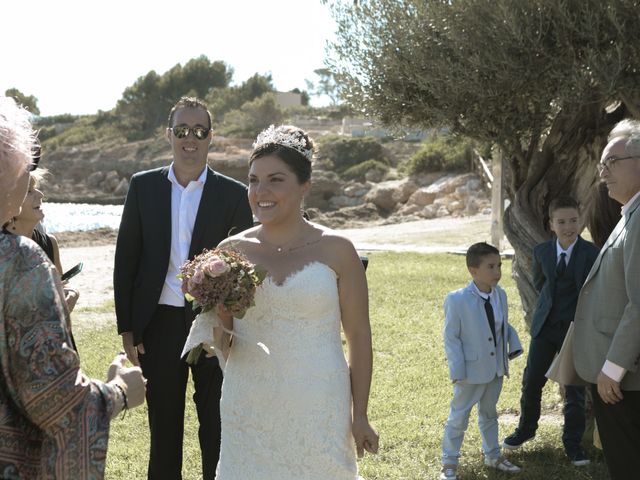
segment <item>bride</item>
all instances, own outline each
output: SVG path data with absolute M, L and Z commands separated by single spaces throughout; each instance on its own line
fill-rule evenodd
M 303 198 L 310 188 L 311 164 L 314 146 L 305 132 L 293 126 L 271 127 L 258 136 L 250 158 L 249 203 L 260 225 L 224 241 L 220 247 L 238 250 L 254 263 L 262 266 L 270 273 L 256 293 L 254 305 L 241 320 L 219 311 L 224 326 L 235 334 L 225 369 L 221 403 L 222 441 L 217 480 L 257 479 L 270 480 L 354 480 L 358 478 L 356 455 L 362 456 L 365 450 L 376 454 L 379 436 L 369 423 L 367 409 L 372 369 L 371 333 L 368 314 L 368 294 L 364 269 L 350 241 L 304 219 L 300 211 Z M 341 327 L 345 334 L 348 350 L 348 363 L 342 350 Z

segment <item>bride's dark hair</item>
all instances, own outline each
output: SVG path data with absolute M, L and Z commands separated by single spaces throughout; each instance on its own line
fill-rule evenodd
M 249 162 L 250 167 L 255 160 L 265 156 L 275 155 L 285 163 L 294 173 L 299 183 L 301 184 L 309 181 L 311 177 L 312 167 L 311 161 L 303 154 L 296 149 L 279 143 L 262 143 L 252 150 Z M 316 149 L 314 143 L 305 132 L 299 128 L 291 126 L 280 126 L 278 130 L 285 130 L 287 134 L 303 140 L 305 145 L 304 148 L 312 152 Z

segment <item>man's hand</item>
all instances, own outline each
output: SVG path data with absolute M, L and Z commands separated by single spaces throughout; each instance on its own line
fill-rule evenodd
M 138 354 L 144 354 L 145 352 L 143 343 L 139 343 L 136 347 L 133 342 L 133 332 L 125 332 L 121 333 L 123 348 L 129 360 L 132 364 L 136 366 L 140 366 Z
M 609 377 L 601 371 L 598 375 L 597 380 L 597 388 L 599 395 L 604 403 L 614 405 L 624 398 L 619 383 Z

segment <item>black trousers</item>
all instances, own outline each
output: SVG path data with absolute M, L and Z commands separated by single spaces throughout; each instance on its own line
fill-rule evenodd
M 214 479 L 220 448 L 220 415 L 219 408 L 222 380 L 222 373 L 215 357 L 207 358 L 202 354 L 197 364 L 190 366 L 180 356 L 184 344 L 190 327 L 183 308 L 159 305 L 143 336 L 145 354 L 139 357 L 143 374 L 148 380 L 146 397 L 147 401 L 150 430 L 150 453 L 148 475 L 149 480 L 181 480 L 184 425 L 185 394 L 189 370 L 191 368 L 195 392 L 193 398 L 196 407 L 199 424 L 198 436 L 201 450 L 203 479 L 208 480 Z
M 630 391 L 622 390 L 624 399 L 613 405 L 605 404 L 600 397 L 597 390 L 597 385 L 592 385 L 592 391 L 596 421 L 602 445 L 606 463 L 612 480 L 617 480 L 638 478 L 640 470 L 640 391 Z
M 518 429 L 527 434 L 532 434 L 536 432 L 541 412 L 541 401 L 542 391 L 547 379 L 545 375 L 562 344 L 562 338 L 547 337 L 542 333 L 531 340 L 526 366 L 523 377 L 521 400 L 521 410 Z M 581 386 L 565 386 L 563 442 L 565 450 L 570 457 L 578 451 L 585 429 L 585 388 Z

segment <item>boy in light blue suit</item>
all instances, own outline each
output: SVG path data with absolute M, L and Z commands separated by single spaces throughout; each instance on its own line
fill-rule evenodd
M 508 309 L 506 293 L 497 285 L 501 277 L 501 263 L 499 251 L 489 244 L 483 242 L 472 245 L 466 253 L 466 263 L 473 280 L 466 287 L 449 293 L 444 302 L 445 315 L 444 344 L 454 393 L 442 443 L 442 463 L 441 480 L 455 480 L 460 451 L 471 410 L 475 404 L 478 409 L 478 421 L 481 434 L 485 465 L 507 473 L 518 473 L 521 469 L 502 457 L 498 437 L 497 404 L 501 389 L 504 375 L 508 375 L 508 361 L 523 353 L 516 331 L 508 323 Z

